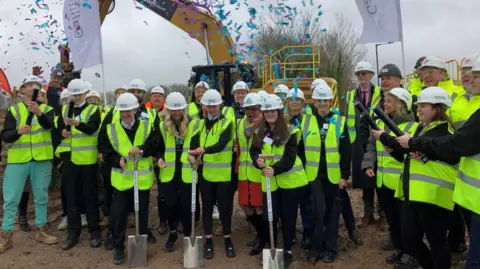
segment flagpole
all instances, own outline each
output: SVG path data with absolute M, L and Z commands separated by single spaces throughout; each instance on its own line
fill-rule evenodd
M 398 11 L 398 22 L 400 38 L 401 42 L 402 58 L 402 65 L 404 77 L 406 78 L 407 70 L 406 70 L 405 51 L 404 46 L 403 29 L 403 25 L 401 7 L 400 0 L 396 0 L 396 3 Z M 403 86 L 406 87 L 406 85 Z

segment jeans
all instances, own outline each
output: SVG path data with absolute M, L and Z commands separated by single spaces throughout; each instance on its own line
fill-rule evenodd
M 471 223 L 470 241 L 465 268 L 468 269 L 473 269 L 480 268 L 480 215 L 472 212 Z

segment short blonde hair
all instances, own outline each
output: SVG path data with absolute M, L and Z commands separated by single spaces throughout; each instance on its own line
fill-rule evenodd
M 385 97 L 385 99 L 391 101 L 394 105 L 396 109 L 395 110 L 397 116 L 400 116 L 408 114 L 408 109 L 406 103 L 398 98 L 398 97 L 392 94 L 388 93 L 387 93 Z

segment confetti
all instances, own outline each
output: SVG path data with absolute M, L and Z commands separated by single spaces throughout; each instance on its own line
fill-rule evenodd
M 86 8 L 91 9 L 91 5 L 86 2 L 84 2 L 82 6 Z
M 144 22 L 148 27 L 148 25 L 147 21 L 144 21 Z

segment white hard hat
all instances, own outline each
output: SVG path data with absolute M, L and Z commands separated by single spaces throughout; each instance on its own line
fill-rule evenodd
M 101 100 L 102 99 L 100 94 L 96 91 L 95 90 L 91 90 L 87 93 L 86 98 L 93 97 L 97 97 Z
M 127 111 L 135 109 L 139 107 L 139 104 L 137 99 L 133 94 L 129 93 L 124 93 L 117 98 L 116 102 L 115 109 L 119 111 Z
M 86 85 L 84 81 L 80 79 L 74 79 L 70 81 L 67 87 L 67 88 L 69 95 L 80 95 L 84 93 L 88 90 Z
M 220 93 L 216 90 L 212 90 L 214 89 L 210 90 L 207 90 L 204 94 L 201 99 L 201 104 L 206 105 L 212 106 L 217 105 L 221 105 L 223 101 Z
M 247 84 L 248 83 L 246 83 L 242 81 L 239 81 L 234 84 L 232 89 L 232 93 L 236 91 L 237 90 L 248 90 L 246 91 L 250 92 L 250 90 Z
M 166 98 L 165 105 L 167 109 L 172 110 L 180 110 L 184 109 L 187 105 L 185 98 L 181 93 L 177 92 L 171 92 Z
M 318 85 L 328 85 L 328 84 L 325 80 L 321 79 L 315 79 L 312 83 L 310 88 L 311 90 L 315 89 Z
M 210 89 L 208 83 L 204 82 L 205 81 L 201 81 L 199 82 L 195 85 L 194 90 L 196 90 L 198 88 L 205 88 L 203 89 L 208 90 Z
M 333 90 L 327 85 L 318 85 L 313 91 L 312 95 L 312 99 L 319 100 L 333 100 L 334 98 Z
M 480 54 L 479 53 L 475 53 L 468 56 L 462 61 L 461 68 L 473 68 L 474 64 L 475 63 L 477 59 Z
M 64 91 L 61 91 L 60 95 L 60 99 L 64 99 L 69 97 L 69 94 L 67 90 L 62 90 Z
M 85 84 L 87 88 L 87 90 L 93 90 L 93 86 L 90 82 L 86 81 L 84 81 Z
M 243 107 L 245 108 L 248 107 L 257 106 L 261 106 L 262 102 L 262 96 L 261 96 L 257 93 L 250 93 L 246 95 Z
M 421 92 L 418 97 L 416 104 L 426 103 L 433 104 L 443 104 L 449 107 L 451 106 L 452 102 L 451 98 L 447 92 L 443 88 L 437 87 L 433 86 L 435 87 L 428 87 Z
M 283 109 L 284 107 L 281 98 L 274 94 L 269 94 L 266 98 L 264 102 L 262 103 L 261 110 L 263 111 L 274 110 Z
M 288 94 L 289 88 L 285 85 L 283 84 L 279 84 L 279 85 L 275 87 L 274 91 L 275 95 L 277 93 L 281 93 Z
M 294 88 L 290 89 L 287 95 L 287 98 L 299 98 L 303 100 L 305 100 L 304 94 L 302 90 L 299 88 Z
M 260 97 L 264 99 L 265 98 L 269 95 L 267 91 L 263 90 L 258 91 L 257 93 Z
M 432 67 L 440 69 L 447 70 L 447 66 L 445 62 L 446 61 L 441 58 L 436 56 L 428 56 L 422 61 L 422 65 L 419 68 L 420 70 L 426 67 Z
M 146 84 L 140 79 L 134 79 L 128 83 L 127 86 L 127 90 L 133 89 L 137 89 L 142 90 L 146 92 L 147 91 L 146 86 Z
M 150 94 L 161 94 L 165 95 L 165 90 L 160 86 L 156 86 L 152 88 Z
M 480 58 L 478 58 L 474 63 L 473 65 L 472 72 L 480 72 Z
M 375 70 L 374 70 L 372 65 L 369 62 L 364 61 L 357 63 L 357 64 L 355 68 L 355 74 L 362 71 L 367 71 L 373 73 L 375 73 Z
M 390 94 L 397 97 L 401 100 L 406 104 L 409 111 L 411 110 L 412 106 L 412 96 L 409 91 L 403 88 L 397 87 L 398 88 L 394 88 L 387 92 L 387 94 Z
M 116 94 L 117 91 L 121 89 L 125 90 L 126 92 L 127 90 L 127 86 L 126 85 L 122 85 L 122 86 L 115 88 L 114 93 Z
M 35 83 L 41 87 L 42 87 L 43 81 L 44 80 L 37 76 L 30 75 L 30 76 L 25 77 L 22 82 L 21 86 L 23 87 L 25 84 L 30 83 Z

